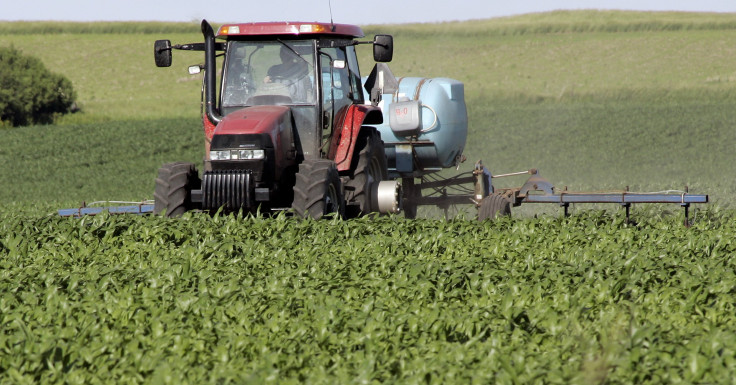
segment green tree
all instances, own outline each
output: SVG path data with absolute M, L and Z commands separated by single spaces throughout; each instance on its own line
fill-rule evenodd
M 22 126 L 32 124 L 51 124 L 58 115 L 70 112 L 75 104 L 76 95 L 70 81 L 64 76 L 50 72 L 38 58 L 24 55 L 18 49 L 12 47 L 0 47 L 0 125 Z

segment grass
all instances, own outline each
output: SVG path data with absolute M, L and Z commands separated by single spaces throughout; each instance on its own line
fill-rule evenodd
M 672 188 L 681 189 L 686 185 L 701 193 L 736 191 L 736 180 L 731 155 L 736 151 L 736 131 L 732 128 L 736 120 L 736 111 L 729 100 L 723 100 L 718 103 L 714 101 L 643 105 L 636 101 L 626 102 L 522 105 L 508 105 L 470 111 L 471 120 L 490 122 L 484 130 L 476 130 L 475 135 L 478 139 L 469 143 L 466 152 L 471 160 L 483 157 L 487 166 L 498 173 L 523 170 L 534 167 L 560 187 L 566 185 L 575 190 L 605 187 L 622 189 L 628 185 L 635 190 L 652 189 L 656 191 Z M 732 199 L 731 195 L 713 197 L 723 203 Z
M 544 100 L 561 101 L 578 98 L 627 98 L 632 94 L 664 98 L 675 92 L 696 99 L 705 91 L 732 92 L 736 87 L 736 48 L 732 43 L 736 37 L 736 29 L 718 29 L 717 25 L 736 19 L 733 15 L 708 14 L 632 13 L 581 11 L 520 16 L 516 18 L 458 23 L 366 27 L 367 36 L 378 32 L 395 34 L 395 59 L 390 65 L 398 76 L 452 77 L 464 81 L 469 104 L 479 97 L 526 102 Z M 49 68 L 70 78 L 78 91 L 85 117 L 76 116 L 69 119 L 73 124 L 88 119 L 93 121 L 153 117 L 158 118 L 197 114 L 200 77 L 187 75 L 186 66 L 203 62 L 202 53 L 176 51 L 173 68 L 161 70 L 153 65 L 152 45 L 154 40 L 167 38 L 176 43 L 198 42 L 202 40 L 197 24 L 183 23 L 159 33 L 133 33 L 129 26 L 139 25 L 142 30 L 148 23 L 102 23 L 98 28 L 119 29 L 117 33 L 94 32 L 93 24 L 62 23 L 64 32 L 56 34 L 27 34 L 28 23 L 0 23 L 0 30 L 19 32 L 0 34 L 0 45 L 14 45 L 26 53 L 39 57 Z M 561 25 L 584 21 L 597 28 L 578 32 L 501 34 L 493 33 L 495 26 L 508 24 L 532 26 L 542 21 L 537 18 L 557 20 Z M 672 19 L 713 26 L 709 29 L 633 31 L 615 33 L 600 31 L 602 27 L 627 20 L 632 24 Z M 361 47 L 361 66 L 366 75 L 372 65 L 369 49 Z M 467 36 L 444 31 L 478 31 Z M 83 27 L 91 33 L 72 32 Z M 191 32 L 182 33 L 181 27 Z
M 0 190 L 0 200 L 4 202 L 30 203 L 59 201 L 76 206 L 83 201 L 112 200 L 130 200 L 139 201 L 152 198 L 157 169 L 164 163 L 176 161 L 188 161 L 200 164 L 203 156 L 203 137 L 200 122 L 194 118 L 177 118 L 122 121 L 92 124 L 81 124 L 50 127 L 13 128 L 2 131 L 3 145 L 0 151 L 0 164 L 8 165 L 15 164 L 19 167 L 3 167 L 3 180 L 13 181 Z
M 199 110 L 201 77 L 189 75 L 186 70 L 187 65 L 201 63 L 203 55 L 190 52 L 180 52 L 174 59 L 175 67 L 163 69 L 155 66 L 153 56 L 153 41 L 160 36 L 129 34 L 60 34 L 56 35 L 26 35 L 0 36 L 0 44 L 13 45 L 27 54 L 39 57 L 50 70 L 61 73 L 71 80 L 78 95 L 78 103 L 83 112 L 65 117 L 60 123 L 69 124 L 136 119 L 136 120 L 177 116 L 197 117 Z M 196 35 L 167 35 L 159 37 L 180 41 L 196 40 Z
M 688 98 L 699 98 L 701 94 L 711 91 L 728 93 L 736 89 L 736 48 L 732 43 L 736 37 L 736 31 L 709 31 L 661 32 L 545 34 L 513 36 L 492 36 L 460 39 L 453 36 L 440 36 L 422 39 L 403 39 L 397 33 L 395 59 L 391 67 L 398 76 L 409 74 L 413 76 L 448 77 L 462 80 L 466 85 L 466 97 L 472 104 L 475 98 L 486 96 L 503 100 L 508 99 L 520 102 L 554 101 L 559 102 L 583 99 L 628 100 L 633 94 L 651 102 L 679 95 Z

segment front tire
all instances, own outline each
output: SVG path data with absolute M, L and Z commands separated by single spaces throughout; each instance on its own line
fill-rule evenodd
M 421 196 L 421 189 L 415 183 L 414 177 L 406 177 L 402 179 L 402 185 L 404 193 L 403 204 L 403 210 L 405 218 L 410 219 L 415 219 L 417 216 L 418 207 L 417 202 Z
M 294 193 L 292 208 L 298 217 L 319 219 L 328 214 L 336 214 L 340 217 L 344 217 L 345 203 L 340 179 L 335 162 L 328 160 L 306 160 L 299 165 L 299 169 L 296 175 L 296 181 L 293 189 Z
M 191 190 L 201 188 L 201 182 L 194 164 L 183 162 L 177 162 L 163 165 L 159 170 L 155 183 L 154 200 L 154 214 L 162 214 L 168 217 L 176 217 L 180 216 L 185 212 L 194 209 L 195 207 L 191 200 Z

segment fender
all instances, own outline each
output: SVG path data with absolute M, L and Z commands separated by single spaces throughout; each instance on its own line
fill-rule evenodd
M 355 145 L 360 132 L 361 127 L 365 124 L 379 124 L 383 123 L 383 116 L 380 108 L 375 106 L 354 104 L 349 106 L 345 112 L 342 120 L 342 124 L 336 125 L 337 135 L 333 136 L 328 158 L 334 160 L 337 166 L 338 171 L 349 171 L 351 166 Z
M 208 154 L 209 154 L 210 150 L 211 142 L 215 131 L 216 125 L 211 122 L 205 114 L 202 115 L 203 121 L 203 127 L 205 135 L 205 154 Z M 208 155 L 205 157 L 209 158 Z

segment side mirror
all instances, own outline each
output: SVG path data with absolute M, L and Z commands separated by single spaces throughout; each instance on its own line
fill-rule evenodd
M 392 60 L 393 52 L 393 37 L 390 35 L 375 35 L 373 45 L 373 49 L 374 61 L 381 63 L 382 62 L 389 62 Z
M 154 54 L 155 62 L 157 67 L 170 67 L 172 63 L 171 41 L 167 40 L 156 40 L 154 46 Z

